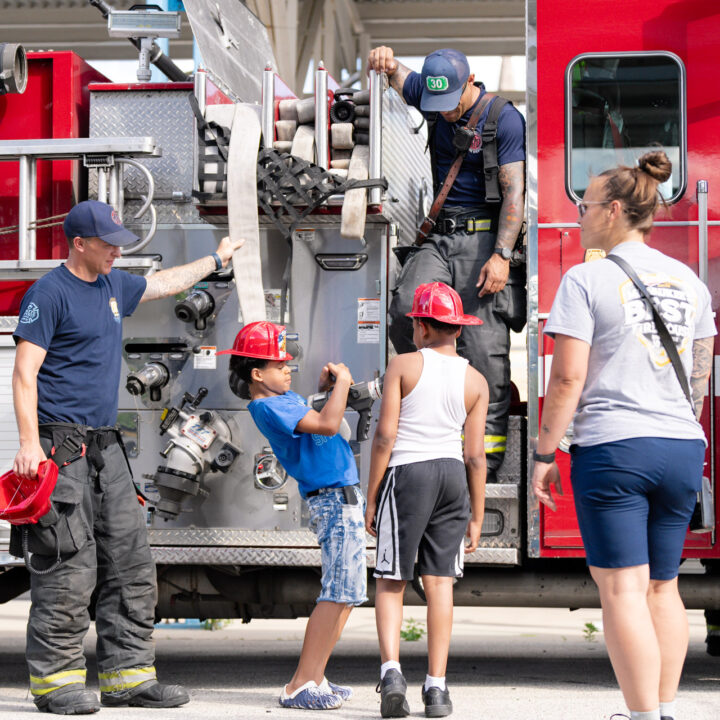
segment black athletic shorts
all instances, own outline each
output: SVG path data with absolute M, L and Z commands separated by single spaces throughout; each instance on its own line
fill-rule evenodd
M 418 574 L 448 577 L 462 577 L 464 560 L 464 539 L 470 515 L 470 507 L 465 467 L 462 461 L 444 458 L 431 460 L 388 468 L 379 491 L 376 518 L 377 541 L 375 577 L 397 580 L 412 580 L 417 556 Z

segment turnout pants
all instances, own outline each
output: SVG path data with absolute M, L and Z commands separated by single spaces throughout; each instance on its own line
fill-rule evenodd
M 506 447 L 507 425 L 510 403 L 510 329 L 519 332 L 525 324 L 526 310 L 525 266 L 511 267 L 507 284 L 501 292 L 479 298 L 476 285 L 480 271 L 492 254 L 496 240 L 496 233 L 488 231 L 469 233 L 459 227 L 452 235 L 431 234 L 423 245 L 410 248 L 398 278 L 389 310 L 390 318 L 389 336 L 398 354 L 416 350 L 412 340 L 412 319 L 405 316 L 411 310 L 415 289 L 422 283 L 439 281 L 453 287 L 461 297 L 465 313 L 475 315 L 484 321 L 482 326 L 464 326 L 457 342 L 457 351 L 486 378 L 489 386 L 490 399 L 486 423 L 485 448 L 489 472 L 497 471 L 503 460 Z
M 55 570 L 45 575 L 31 575 L 31 607 L 27 631 L 26 656 L 30 674 L 31 690 L 37 705 L 42 707 L 50 693 L 84 685 L 86 671 L 82 644 L 90 622 L 88 607 L 94 590 L 96 594 L 97 659 L 101 692 L 114 692 L 128 689 L 155 678 L 154 651 L 152 640 L 156 599 L 156 575 L 148 544 L 144 515 L 138 501 L 124 452 L 113 429 L 104 429 L 88 447 L 95 443 L 95 454 L 91 452 L 61 469 L 52 499 L 60 513 L 55 535 L 37 526 L 30 526 L 28 541 L 33 568 L 50 568 L 56 560 L 56 541 L 60 543 L 63 563 Z M 64 432 L 74 427 L 53 425 L 54 442 L 44 426 L 41 430 L 41 441 L 48 458 L 51 445 L 59 446 Z

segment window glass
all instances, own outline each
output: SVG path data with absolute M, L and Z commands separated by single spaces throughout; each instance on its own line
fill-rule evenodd
M 684 74 L 679 59 L 665 54 L 645 55 L 627 55 L 583 56 L 575 59 L 568 68 L 566 101 L 571 103 L 569 110 L 569 139 L 568 188 L 571 196 L 582 197 L 591 176 L 618 165 L 634 166 L 638 157 L 659 145 L 667 154 L 673 166 L 671 178 L 659 188 L 666 200 L 676 200 L 683 193 L 685 173 Z

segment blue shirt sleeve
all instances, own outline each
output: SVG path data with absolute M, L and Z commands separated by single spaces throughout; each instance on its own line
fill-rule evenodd
M 506 105 L 501 112 L 498 120 L 497 143 L 498 164 L 499 166 L 526 159 L 525 144 L 525 120 L 519 111 L 512 106 Z
M 24 339 L 48 351 L 60 320 L 61 313 L 57 301 L 33 284 L 22 299 L 18 325 L 13 336 L 16 343 L 20 339 Z
M 420 110 L 420 103 L 422 92 L 422 77 L 419 73 L 412 71 L 407 77 L 403 86 L 403 90 L 402 95 L 406 103 Z
M 303 433 L 296 431 L 296 427 L 309 411 L 309 407 L 296 401 L 290 394 L 252 402 L 252 414 L 261 430 L 265 427 L 277 433 L 281 433 L 293 438 L 299 438 Z
M 126 317 L 132 314 L 137 307 L 147 287 L 147 280 L 142 276 L 136 275 L 123 271 L 118 271 L 120 274 L 121 286 L 122 290 L 121 294 L 122 298 L 122 316 Z

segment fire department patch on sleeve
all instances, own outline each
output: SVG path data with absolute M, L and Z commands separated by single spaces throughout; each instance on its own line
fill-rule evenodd
M 40 310 L 38 306 L 32 301 L 27 307 L 20 320 L 19 321 L 20 324 L 30 324 L 34 322 L 39 318 L 40 314 Z

